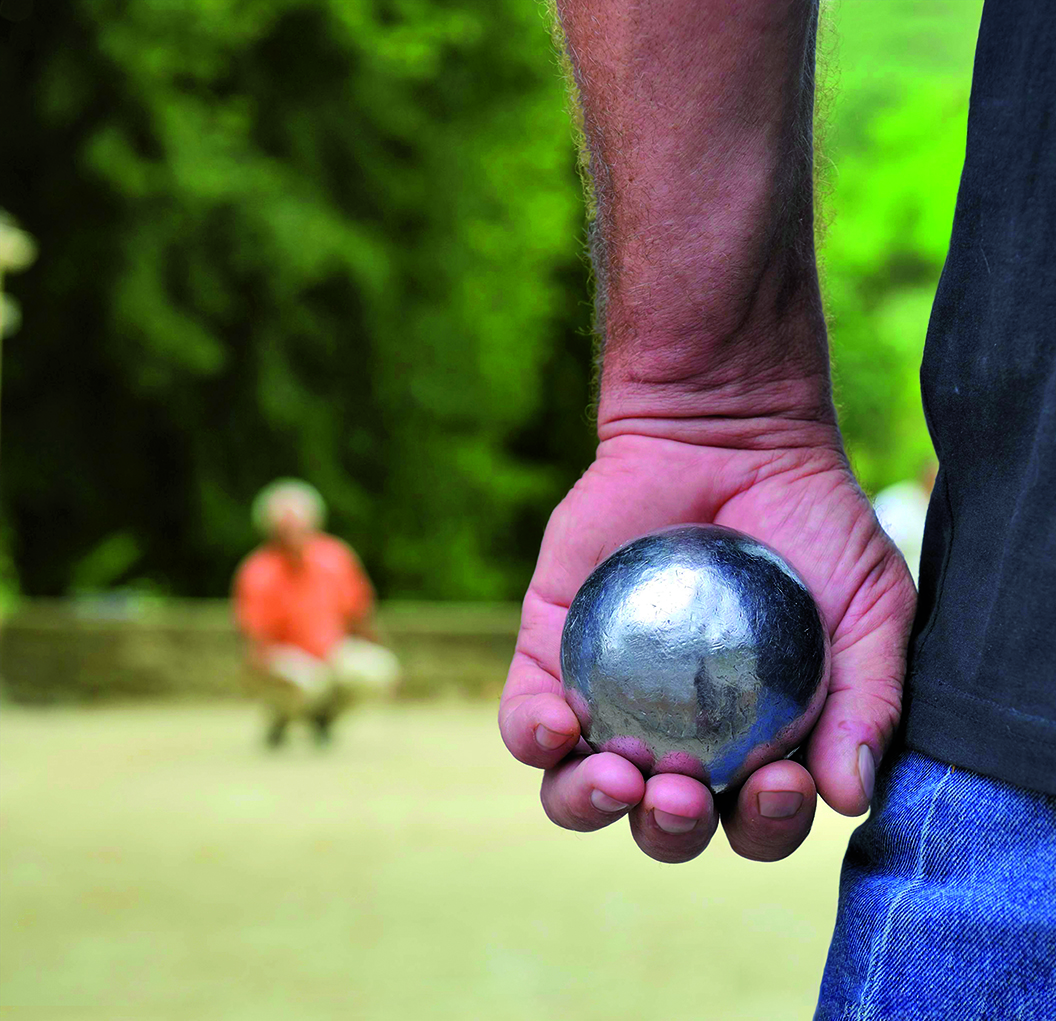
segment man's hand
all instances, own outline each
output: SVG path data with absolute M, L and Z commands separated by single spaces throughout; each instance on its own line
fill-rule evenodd
M 685 861 L 702 852 L 719 823 L 708 788 L 684 775 L 660 775 L 645 781 L 635 765 L 612 753 L 589 754 L 574 714 L 561 695 L 558 648 L 567 607 L 593 567 L 624 542 L 665 525 L 715 522 L 746 532 L 781 552 L 802 575 L 816 598 L 833 645 L 828 698 L 807 746 L 807 768 L 786 759 L 758 769 L 721 813 L 733 849 L 753 859 L 773 860 L 793 852 L 810 829 L 818 792 L 839 812 L 858 815 L 870 802 L 874 770 L 898 722 L 907 640 L 916 596 L 905 564 L 882 530 L 846 464 L 831 399 L 827 339 L 813 248 L 812 119 L 817 0 L 556 0 L 580 104 L 592 186 L 594 267 L 604 359 L 598 414 L 600 444 L 595 462 L 553 514 L 524 604 L 521 631 L 499 714 L 504 741 L 517 759 L 545 769 L 541 799 L 550 818 L 569 829 L 594 830 L 628 814 L 634 838 L 645 852 L 662 861 Z
M 636 843 L 649 855 L 666 863 L 690 860 L 706 847 L 718 824 L 718 812 L 708 789 L 692 778 L 668 773 L 645 780 L 633 764 L 612 753 L 592 754 L 580 737 L 579 722 L 561 695 L 559 641 L 569 603 L 591 570 L 621 544 L 651 530 L 673 524 L 715 522 L 748 533 L 781 552 L 805 579 L 818 603 L 833 646 L 828 699 L 807 745 L 807 768 L 785 759 L 756 770 L 721 815 L 732 848 L 748 858 L 773 861 L 792 853 L 810 831 L 818 791 L 835 810 L 852 816 L 866 810 L 872 793 L 873 773 L 899 721 L 906 646 L 916 595 L 905 563 L 883 531 L 849 470 L 834 426 L 783 420 L 752 424 L 708 421 L 696 429 L 683 420 L 676 428 L 692 440 L 630 434 L 610 426 L 593 465 L 554 512 L 544 538 L 538 564 L 524 603 L 520 634 L 500 710 L 500 728 L 507 747 L 522 762 L 545 769 L 541 796 L 546 813 L 558 825 L 581 831 L 597 830 L 627 815 Z

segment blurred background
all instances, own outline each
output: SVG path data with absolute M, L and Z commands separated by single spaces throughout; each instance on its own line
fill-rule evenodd
M 763 1018 L 809 1016 L 834 911 L 838 865 L 850 824 L 823 810 L 812 840 L 788 863 L 750 866 L 721 849 L 684 868 L 644 861 L 622 830 L 586 838 L 551 830 L 536 805 L 536 775 L 506 760 L 492 718 L 546 515 L 592 458 L 590 308 L 583 208 L 564 88 L 543 2 L 522 0 L 0 0 L 0 187 L 3 318 L 0 596 L 3 690 L 2 1004 L 78 1008 L 94 1018 L 121 1004 L 140 1017 L 330 1017 L 335 1003 L 359 1017 L 662 1017 L 698 1004 L 701 1016 Z M 855 469 L 869 494 L 928 479 L 934 460 L 919 402 L 918 370 L 930 306 L 946 250 L 962 157 L 979 0 L 847 0 L 824 3 L 818 133 L 823 268 L 842 427 Z M 259 488 L 280 474 L 309 479 L 330 504 L 329 530 L 354 546 L 381 595 L 380 630 L 405 665 L 400 702 L 353 713 L 326 754 L 299 744 L 270 759 L 258 747 L 255 711 L 238 699 L 239 646 L 226 600 L 235 567 L 256 542 L 248 510 Z

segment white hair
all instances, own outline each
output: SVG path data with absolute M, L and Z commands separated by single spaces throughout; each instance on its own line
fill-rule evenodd
M 292 478 L 282 478 L 271 483 L 262 490 L 255 499 L 252 508 L 252 518 L 255 526 L 262 534 L 269 535 L 273 531 L 279 508 L 293 504 L 302 510 L 312 528 L 320 528 L 325 521 L 326 511 L 325 504 L 318 490 L 304 481 Z

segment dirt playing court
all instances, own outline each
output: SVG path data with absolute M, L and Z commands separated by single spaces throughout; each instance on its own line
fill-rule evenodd
M 508 1021 L 699 1018 L 724 1021 L 810 1018 L 834 912 L 839 861 L 852 824 L 823 809 L 804 849 L 782 864 L 760 865 L 739 860 L 717 838 L 714 848 L 689 866 L 659 865 L 636 851 L 622 822 L 603 834 L 579 835 L 553 829 L 537 806 L 537 773 L 510 761 L 498 737 L 491 704 L 436 703 L 369 709 L 346 720 L 334 748 L 317 750 L 300 734 L 282 753 L 267 754 L 257 746 L 259 721 L 252 707 L 236 703 L 201 706 L 163 705 L 29 711 L 7 706 L 0 715 L 2 1005 L 68 1008 L 4 1013 L 9 1017 L 111 1019 L 501 1019 Z

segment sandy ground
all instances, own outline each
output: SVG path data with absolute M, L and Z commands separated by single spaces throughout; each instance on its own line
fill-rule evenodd
M 0 715 L 0 942 L 0 1002 L 10 1018 L 267 1019 L 636 1019 L 809 1019 L 834 915 L 840 857 L 852 824 L 823 808 L 805 848 L 783 863 L 761 865 L 740 860 L 717 838 L 714 848 L 690 865 L 660 865 L 639 854 L 622 823 L 601 834 L 573 835 L 550 826 L 537 803 L 538 774 L 509 760 L 496 733 L 492 706 L 451 704 L 369 709 L 347 719 L 334 746 L 322 752 L 299 738 L 277 755 L 257 746 L 259 720 L 252 707 L 237 704 L 30 711 L 6 707 Z

